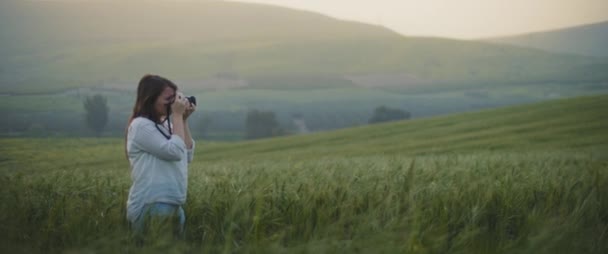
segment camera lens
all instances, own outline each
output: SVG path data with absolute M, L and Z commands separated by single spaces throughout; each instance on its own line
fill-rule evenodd
M 186 97 L 191 104 L 196 105 L 196 98 L 193 96 L 188 96 Z

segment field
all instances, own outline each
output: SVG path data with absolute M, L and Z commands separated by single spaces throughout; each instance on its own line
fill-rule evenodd
M 200 253 L 459 253 L 604 253 L 608 248 L 608 111 L 608 96 L 594 96 L 442 117 L 348 129 L 340 131 L 228 144 L 199 141 L 195 160 L 190 169 L 186 239 L 176 244 L 159 241 L 140 249 L 135 248 L 129 236 L 125 213 L 125 204 L 130 183 L 128 167 L 120 139 L 0 139 L 1 228 L 0 253 L 120 253 Z

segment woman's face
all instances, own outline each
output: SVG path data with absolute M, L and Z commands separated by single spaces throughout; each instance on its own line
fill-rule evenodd
M 163 117 L 168 115 L 167 109 L 167 105 L 173 103 L 173 102 L 175 98 L 175 92 L 171 87 L 167 86 L 166 86 L 163 91 L 157 99 L 155 103 L 155 108 L 159 116 Z

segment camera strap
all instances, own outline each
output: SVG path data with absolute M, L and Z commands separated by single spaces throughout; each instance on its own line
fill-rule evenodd
M 167 105 L 167 110 L 168 114 L 164 121 L 161 124 L 165 122 L 167 122 L 169 133 L 168 135 L 159 128 L 159 124 L 155 124 L 155 126 L 160 133 L 168 140 L 171 138 L 172 132 L 170 117 L 171 115 L 170 109 L 170 105 Z
M 160 129 L 159 124 L 155 124 L 155 126 L 160 133 L 168 140 L 170 139 L 172 134 L 171 123 L 167 117 L 163 123 L 166 121 L 168 126 L 169 134 L 167 134 Z

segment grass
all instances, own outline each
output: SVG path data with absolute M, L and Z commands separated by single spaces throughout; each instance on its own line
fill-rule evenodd
M 169 253 L 250 253 L 604 253 L 608 248 L 608 166 L 606 130 L 606 96 L 595 96 L 443 117 L 357 128 L 334 132 L 233 144 L 208 144 L 199 140 L 195 162 L 190 166 L 188 199 L 185 207 L 187 216 L 186 240 L 175 244 L 159 241 L 141 249 L 136 249 L 129 238 L 125 212 L 125 204 L 130 183 L 128 165 L 124 157 L 121 139 L 0 139 L 0 192 L 1 252 L 54 253 Z

